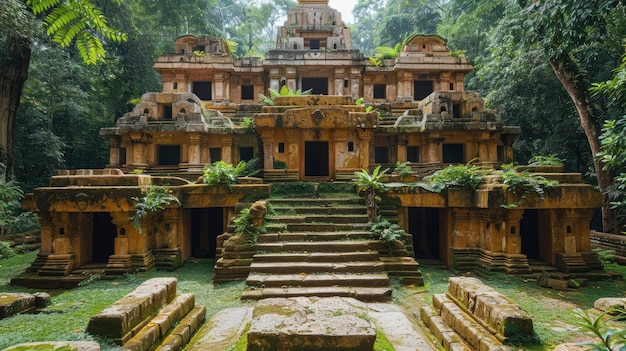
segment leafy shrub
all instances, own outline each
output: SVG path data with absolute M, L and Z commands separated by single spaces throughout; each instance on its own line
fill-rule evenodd
M 586 312 L 581 310 L 577 310 L 576 314 L 581 320 L 573 323 L 590 332 L 595 336 L 596 340 L 589 342 L 582 342 L 578 344 L 590 346 L 589 350 L 602 351 L 619 351 L 626 350 L 626 329 L 612 329 L 608 327 L 610 322 L 622 320 L 626 317 L 626 311 L 622 308 L 616 308 L 605 312 L 596 317 L 590 315 Z M 614 315 L 613 317 L 607 318 L 608 315 Z
M 0 242 L 0 259 L 6 259 L 15 256 L 16 254 L 15 252 L 7 242 Z
M 378 214 L 378 203 L 381 199 L 379 193 L 384 189 L 384 185 L 382 182 L 382 176 L 390 170 L 388 169 L 380 170 L 381 166 L 377 166 L 370 174 L 367 170 L 363 169 L 359 172 L 355 172 L 355 178 L 353 182 L 357 187 L 357 191 L 360 193 L 365 193 L 368 216 L 369 221 L 372 222 L 376 221 Z
M 563 159 L 562 159 L 555 154 L 551 154 L 549 155 L 537 155 L 530 158 L 528 162 L 529 165 L 537 166 L 540 165 L 548 165 L 552 166 L 555 165 L 559 166 L 563 165 Z
M 294 91 L 290 89 L 283 85 L 279 91 L 276 91 L 269 88 L 270 96 L 268 97 L 262 94 L 258 94 L 259 102 L 266 105 L 273 106 L 275 98 L 281 96 L 292 96 L 311 95 L 312 91 L 311 89 L 304 91 L 298 90 L 294 92 Z
M 140 198 L 136 197 L 131 198 L 138 203 L 135 206 L 136 213 L 131 218 L 135 227 L 141 232 L 141 219 L 150 213 L 153 213 L 164 209 L 164 206 L 167 206 L 174 202 L 180 206 L 181 204 L 177 197 L 172 194 L 169 188 L 157 186 L 148 186 L 145 196 Z
M 375 222 L 371 224 L 371 230 L 378 235 L 380 240 L 381 240 L 387 245 L 389 250 L 392 250 L 394 246 L 396 240 L 400 240 L 402 236 L 405 232 L 399 225 L 394 223 L 390 223 L 387 219 L 382 219 L 379 215 Z
M 411 175 L 413 172 L 412 168 L 410 167 L 408 162 L 397 162 L 394 169 L 394 172 L 396 172 L 400 175 Z
M 28 211 L 29 212 L 24 212 L 18 215 L 13 222 L 11 226 L 12 233 L 22 233 L 34 230 L 40 229 L 40 225 L 38 215 L 35 213 Z
M 545 199 L 545 193 L 547 189 L 558 187 L 559 182 L 555 180 L 549 180 L 542 176 L 524 172 L 518 173 L 511 169 L 503 172 L 502 181 L 503 184 L 507 185 L 507 191 L 519 194 L 522 199 L 533 193 L 538 195 L 541 200 Z M 510 204 L 506 207 L 515 207 L 517 204 Z
M 0 182 L 0 227 L 10 227 L 15 220 L 21 208 L 21 201 L 23 198 L 23 192 L 17 182 L 13 181 L 7 182 Z
M 211 185 L 229 185 L 237 183 L 237 177 L 241 175 L 246 169 L 246 161 L 241 161 L 235 166 L 224 161 L 218 161 L 204 167 L 203 178 L 204 183 Z
M 436 192 L 440 192 L 445 190 L 450 187 L 475 189 L 484 182 L 483 176 L 487 174 L 487 170 L 477 166 L 473 166 L 469 164 L 463 165 L 452 165 L 439 170 L 424 178 L 424 181 L 428 182 L 432 186 L 432 190 Z
M 252 242 L 256 242 L 259 232 L 257 228 L 253 224 L 250 220 L 250 208 L 245 208 L 240 211 L 238 215 L 233 219 L 233 223 L 234 229 L 236 234 L 251 239 Z

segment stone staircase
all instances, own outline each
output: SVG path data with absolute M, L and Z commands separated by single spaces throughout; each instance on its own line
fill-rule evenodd
M 332 296 L 353 297 L 363 301 L 380 301 L 388 299 L 391 294 L 388 271 L 390 269 L 399 275 L 408 277 L 413 276 L 422 281 L 418 265 L 404 249 L 396 260 L 392 257 L 381 259 L 381 251 L 385 251 L 387 247 L 371 234 L 363 199 L 351 197 L 338 197 L 336 198 L 321 198 L 274 199 L 269 202 L 273 212 L 266 217 L 267 233 L 259 235 L 256 247 L 257 253 L 253 256 L 249 275 L 246 281 L 250 288 L 244 292 L 241 299 L 259 299 L 273 297 L 316 296 L 321 297 Z

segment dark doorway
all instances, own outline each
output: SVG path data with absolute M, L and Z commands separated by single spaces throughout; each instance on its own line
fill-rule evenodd
M 385 164 L 389 163 L 389 148 L 386 146 L 375 146 L 374 151 L 375 156 L 373 161 L 377 164 Z
M 435 208 L 419 208 L 411 207 L 408 214 L 409 220 L 409 231 L 413 238 L 414 253 L 416 258 L 429 259 L 440 259 L 439 244 L 440 239 L 439 232 L 439 209 Z
M 305 176 L 318 177 L 325 177 L 329 176 L 329 145 L 327 141 L 305 141 Z
M 223 234 L 224 230 L 223 225 L 223 208 L 219 207 L 209 207 L 211 208 L 191 209 L 191 256 L 197 258 L 215 258 L 216 252 L 216 244 L 217 236 Z
M 193 93 L 201 100 L 212 100 L 212 82 L 210 81 L 194 81 L 192 89 L 193 89 Z
M 92 234 L 93 232 L 92 251 L 92 263 L 107 263 L 110 256 L 114 254 L 114 245 L 117 232 L 117 228 L 112 222 L 110 213 L 106 212 L 93 213 L 93 227 Z
M 241 99 L 244 100 L 254 100 L 254 86 L 252 85 L 242 85 L 241 88 Z
M 421 100 L 428 96 L 429 95 L 434 91 L 434 84 L 432 80 L 415 80 L 414 83 L 414 100 Z
M 520 222 L 521 252 L 521 253 L 526 255 L 528 259 L 540 259 L 539 236 L 539 211 L 534 209 L 526 209 Z
M 158 145 L 158 164 L 161 166 L 173 166 L 171 165 L 177 166 L 180 162 L 180 145 Z
M 464 152 L 464 144 L 443 144 L 442 147 L 443 158 L 442 162 L 445 163 L 460 164 L 465 163 Z
M 305 91 L 311 89 L 313 95 L 328 95 L 328 79 L 323 77 L 319 78 L 302 78 L 302 91 Z
M 254 148 L 252 147 L 240 147 L 239 150 L 239 157 L 240 161 L 246 161 L 246 162 L 254 158 Z

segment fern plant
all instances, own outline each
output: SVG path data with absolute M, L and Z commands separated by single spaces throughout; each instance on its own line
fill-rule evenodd
M 127 40 L 127 35 L 109 26 L 105 17 L 99 9 L 90 0 L 26 0 L 26 4 L 30 7 L 35 15 L 44 14 L 44 24 L 46 28 L 46 33 L 54 42 L 59 44 L 63 47 L 67 47 L 75 40 L 80 56 L 86 64 L 94 64 L 104 61 L 105 51 L 101 37 L 111 41 L 120 42 Z M 121 0 L 112 0 L 119 6 Z
M 142 197 L 132 197 L 132 200 L 136 201 L 135 208 L 136 212 L 131 218 L 134 226 L 141 234 L 141 220 L 146 216 L 151 213 L 157 212 L 165 209 L 165 207 L 175 202 L 179 207 L 181 204 L 178 198 L 172 194 L 169 188 L 157 186 L 149 186 L 144 196 Z
M 521 199 L 527 198 L 531 194 L 536 194 L 541 200 L 545 199 L 545 194 L 547 189 L 555 188 L 559 185 L 559 181 L 546 179 L 545 177 L 529 173 L 521 172 L 522 173 L 515 172 L 512 168 L 505 171 L 502 176 L 502 183 L 507 185 L 507 191 L 520 195 Z M 510 204 L 503 207 L 516 207 L 518 204 Z
M 380 216 L 378 216 L 375 222 L 371 223 L 371 230 L 378 235 L 379 239 L 384 242 L 387 246 L 391 255 L 391 251 L 393 248 L 396 240 L 400 240 L 405 231 L 397 224 L 389 222 L 387 219 L 384 219 Z
M 246 169 L 246 161 L 241 161 L 235 166 L 224 161 L 218 161 L 204 167 L 203 176 L 204 183 L 211 185 L 229 185 L 237 183 L 237 179 Z
M 270 96 L 268 97 L 262 94 L 258 95 L 260 103 L 270 106 L 274 106 L 274 101 L 276 97 L 283 96 L 294 96 L 311 95 L 312 89 L 304 91 L 298 90 L 294 92 L 292 89 L 287 88 L 284 84 L 279 91 L 273 90 L 274 89 L 269 89 Z
M 431 187 L 432 191 L 440 192 L 452 187 L 475 189 L 484 182 L 484 177 L 488 171 L 478 166 L 473 166 L 469 163 L 464 165 L 452 165 L 445 168 L 441 169 L 426 177 L 424 179 Z

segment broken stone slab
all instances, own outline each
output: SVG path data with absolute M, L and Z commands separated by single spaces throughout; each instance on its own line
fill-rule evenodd
M 27 312 L 35 309 L 36 305 L 36 299 L 34 295 L 26 293 L 0 293 L 0 319 L 2 319 L 15 315 L 15 314 Z
M 372 351 L 376 338 L 376 334 L 369 317 L 367 305 L 353 298 L 337 297 L 322 298 L 312 297 L 296 297 L 292 298 L 269 298 L 261 301 L 255 306 L 252 319 L 248 333 L 247 351 L 289 350 L 294 351 L 317 350 L 352 351 Z
M 607 297 L 605 298 L 600 298 L 594 302 L 594 307 L 604 312 L 607 312 L 612 315 L 618 315 L 620 310 L 624 311 L 626 308 L 626 298 L 615 298 Z
M 50 341 L 48 342 L 33 342 L 17 344 L 3 350 L 4 351 L 16 351 L 39 350 L 61 350 L 84 351 L 101 351 L 100 345 L 96 342 L 92 341 Z

